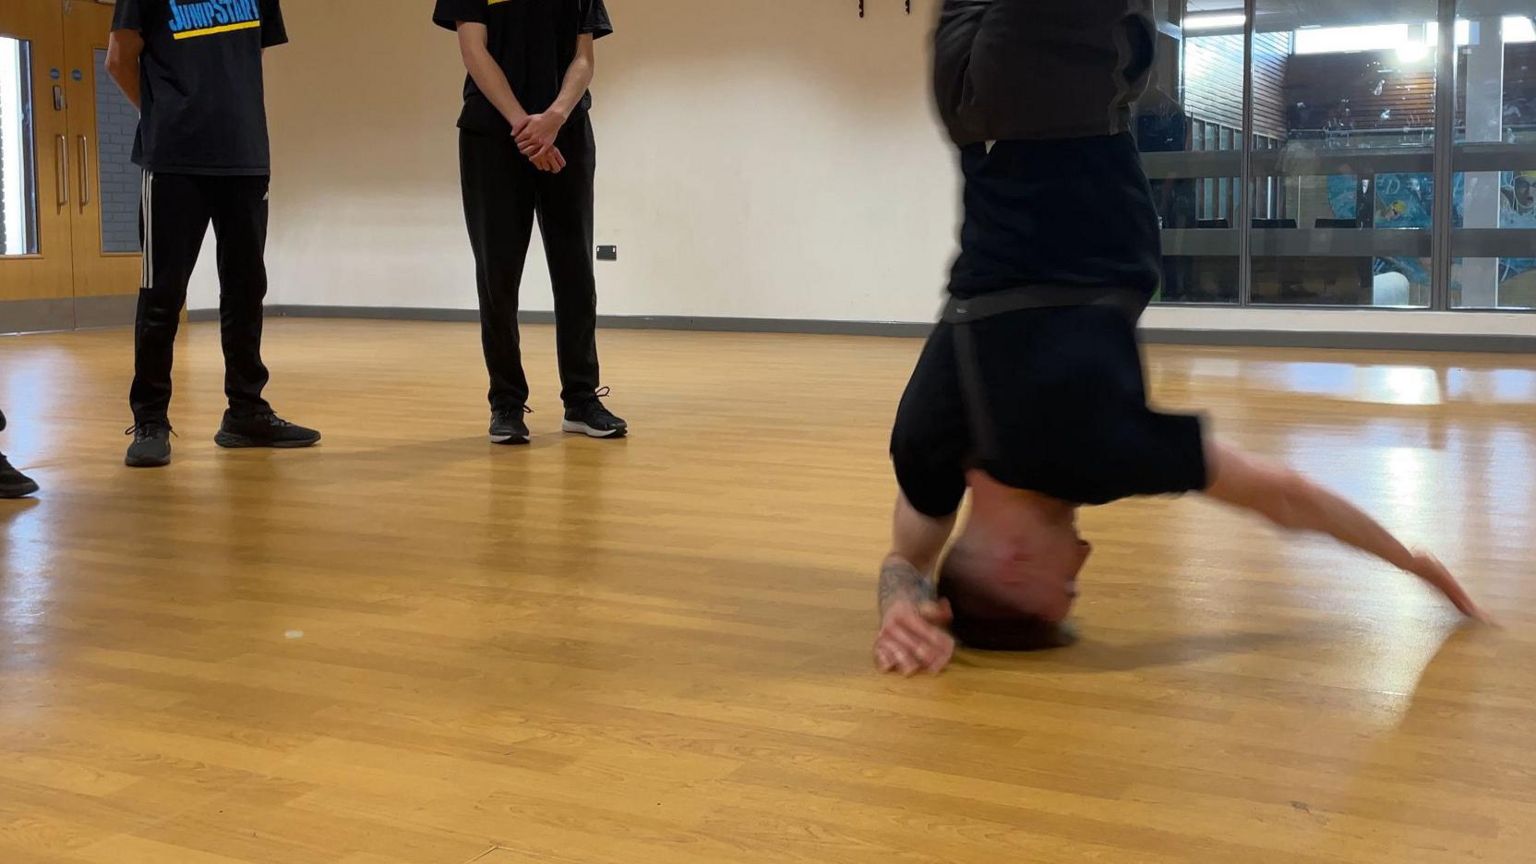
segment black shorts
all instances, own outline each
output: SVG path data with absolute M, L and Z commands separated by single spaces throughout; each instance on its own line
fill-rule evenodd
M 1096 505 L 1134 496 L 1173 494 L 1205 489 L 1207 481 L 1200 417 L 1153 412 L 1147 404 L 1140 350 L 1131 318 L 1110 306 L 1073 306 L 1009 312 L 963 324 L 940 323 L 930 336 L 901 403 L 890 445 L 898 481 L 909 502 L 920 512 L 938 518 L 956 513 L 966 490 L 965 470 L 978 467 L 1003 484 L 1079 504 Z

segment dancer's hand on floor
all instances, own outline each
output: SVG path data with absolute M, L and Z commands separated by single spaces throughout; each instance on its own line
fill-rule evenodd
M 1463 614 L 1485 624 L 1494 624 L 1493 620 L 1478 607 L 1467 592 L 1444 565 L 1434 555 L 1421 551 L 1415 551 L 1411 572 L 1438 590 Z
M 878 670 L 909 676 L 922 672 L 937 674 L 947 667 L 955 651 L 955 641 L 947 628 L 954 618 L 947 600 L 917 604 L 907 601 L 895 601 L 887 610 L 874 646 L 874 657 Z

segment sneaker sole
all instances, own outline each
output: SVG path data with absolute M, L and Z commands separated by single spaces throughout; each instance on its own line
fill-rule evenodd
M 38 492 L 40 488 L 36 482 L 30 481 L 28 483 L 12 486 L 4 487 L 0 487 L 0 499 L 14 499 L 25 498 Z
M 513 446 L 526 445 L 530 443 L 530 438 L 527 436 L 504 436 L 490 435 L 489 438 L 490 443 L 500 445 Z
M 147 468 L 155 468 L 164 467 L 170 464 L 170 457 L 168 456 L 162 459 L 149 459 L 128 457 L 124 459 L 124 463 L 127 467 L 140 469 Z
M 218 447 L 229 449 L 255 449 L 259 448 L 280 449 L 301 449 L 311 447 L 318 443 L 321 439 L 318 435 L 313 440 L 277 442 L 251 438 L 244 436 L 221 432 L 216 434 L 214 441 Z
M 598 439 L 610 439 L 627 437 L 628 432 L 627 428 L 614 430 L 599 430 L 577 421 L 565 420 L 562 424 L 562 431 L 569 433 L 579 434 Z

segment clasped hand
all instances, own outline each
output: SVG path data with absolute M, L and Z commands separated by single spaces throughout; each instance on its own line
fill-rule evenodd
M 558 174 L 568 163 L 554 143 L 567 118 L 557 111 L 550 110 L 542 113 L 528 116 L 513 126 L 512 134 L 520 152 L 540 170 Z

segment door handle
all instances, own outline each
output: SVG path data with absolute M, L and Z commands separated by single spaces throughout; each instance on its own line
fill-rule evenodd
M 69 158 L 67 136 L 59 134 L 56 138 L 56 181 L 57 207 L 60 212 L 69 204 L 68 160 Z
M 90 203 L 92 195 L 89 164 L 90 160 L 90 147 L 87 137 L 78 135 L 79 153 L 80 208 L 82 213 Z

